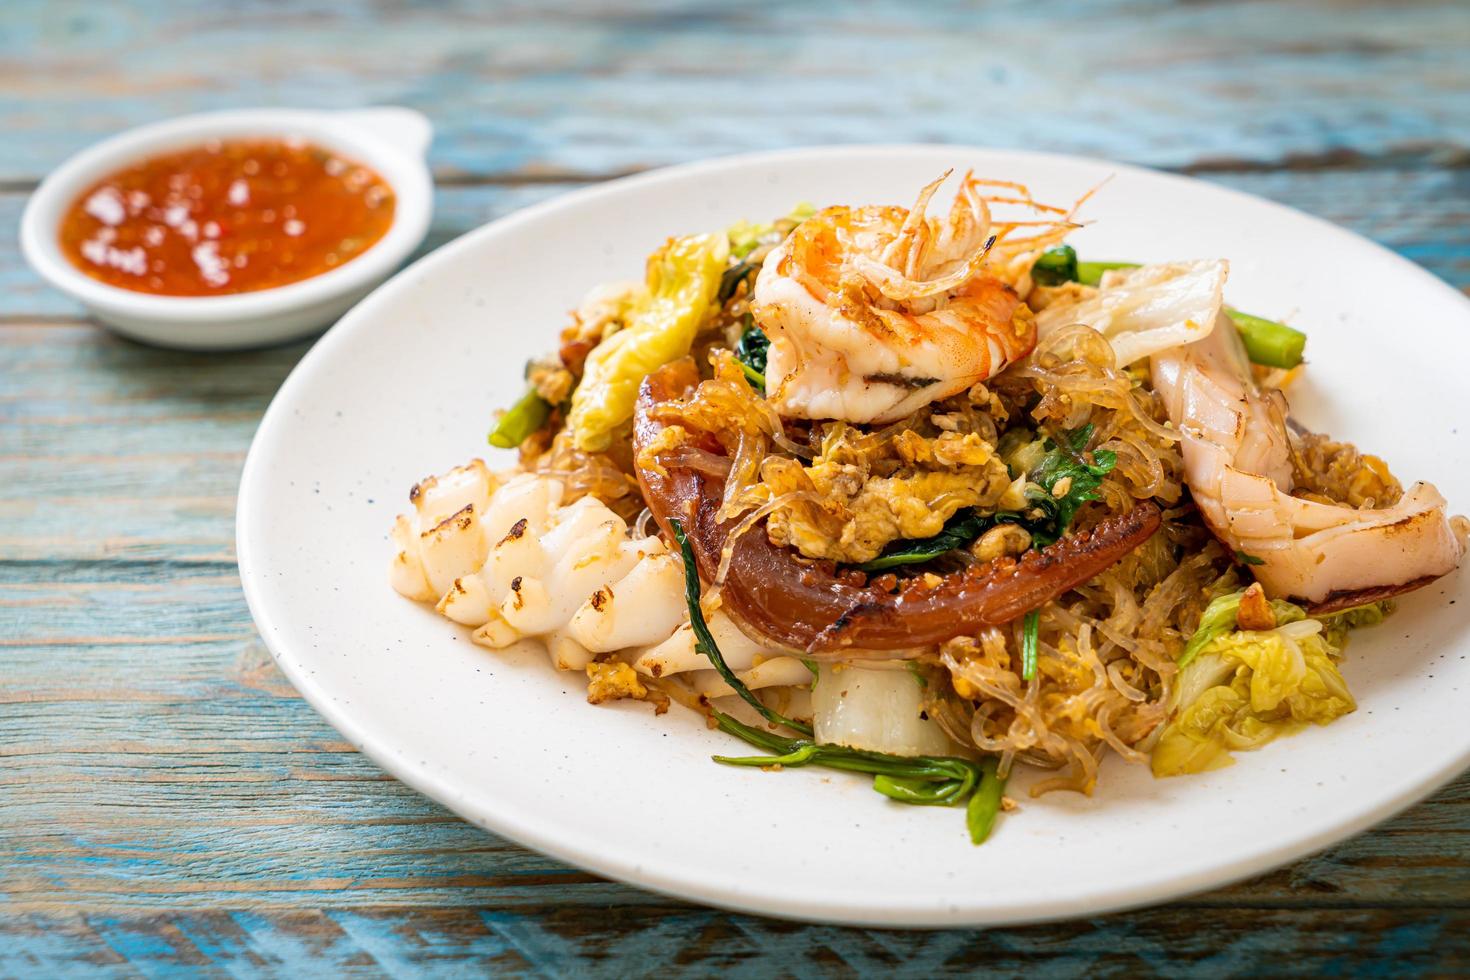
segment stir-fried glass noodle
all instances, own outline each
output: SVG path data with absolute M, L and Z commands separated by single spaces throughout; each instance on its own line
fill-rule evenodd
M 1023 185 L 963 176 L 947 213 L 927 213 L 944 177 L 921 190 L 916 206 L 803 207 L 773 222 L 671 239 L 650 257 L 644 281 L 598 286 L 573 315 L 556 352 L 528 366 L 528 392 L 495 423 L 491 444 L 519 448 L 519 465 L 496 474 L 479 461 L 416 485 L 394 531 L 393 586 L 474 630 L 474 641 L 498 649 L 527 638 L 543 640 L 557 668 L 586 673 L 590 702 L 624 698 L 690 706 L 759 751 L 727 764 L 831 767 L 873 775 L 874 789 L 901 803 L 964 806 L 972 839 L 988 834 L 1006 777 L 1020 764 L 1050 771 L 1031 791 L 1092 791 L 1107 753 L 1167 776 L 1231 765 L 1232 754 L 1356 708 L 1338 667 L 1350 629 L 1381 621 L 1395 597 L 1455 568 L 1470 528 L 1427 483 L 1403 487 L 1381 459 L 1304 429 L 1291 418 L 1286 392 L 1302 370 L 1302 333 L 1225 305 L 1225 259 L 1147 265 L 1081 261 L 1065 241 L 1079 209 L 1038 203 Z

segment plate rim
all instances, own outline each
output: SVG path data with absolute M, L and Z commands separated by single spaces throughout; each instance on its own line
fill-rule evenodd
M 251 541 L 264 457 L 278 436 L 287 402 L 354 332 L 356 323 L 380 295 L 472 248 L 482 238 L 503 234 L 542 217 L 646 185 L 744 167 L 779 165 L 827 157 L 853 159 L 941 153 L 990 155 L 1024 165 L 1028 160 L 1102 168 L 1208 191 L 1279 211 L 1367 247 L 1378 261 L 1387 261 L 1470 310 L 1470 298 L 1421 266 L 1357 232 L 1280 202 L 1181 174 L 1089 156 L 963 144 L 893 143 L 820 145 L 727 155 L 661 167 L 573 190 L 520 209 L 470 229 L 400 269 L 344 315 L 296 363 L 262 415 L 243 464 L 237 496 L 235 545 L 241 586 L 255 626 L 275 662 L 308 704 L 358 750 L 390 775 L 474 825 L 534 851 L 633 887 L 730 911 L 808 922 L 870 927 L 916 929 L 1011 926 L 1106 914 L 1167 902 L 1242 881 L 1319 852 L 1386 821 L 1439 789 L 1470 766 L 1470 740 L 1455 757 L 1353 818 L 1316 833 L 1289 836 L 1231 866 L 1109 888 L 1101 899 L 1085 896 L 986 910 L 965 907 L 877 910 L 870 901 L 818 907 L 772 893 L 742 890 L 734 893 L 703 888 L 697 875 L 680 876 L 656 872 L 637 862 L 586 849 L 539 832 L 534 823 L 514 818 L 518 806 L 494 804 L 470 808 L 453 785 L 426 765 L 398 755 L 328 694 L 278 640 L 276 623 L 257 583 L 261 568 Z

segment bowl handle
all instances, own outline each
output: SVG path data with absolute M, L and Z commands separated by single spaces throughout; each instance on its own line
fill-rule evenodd
M 367 131 L 413 156 L 423 158 L 433 138 L 433 126 L 426 116 L 414 109 L 394 106 L 382 106 L 356 110 L 350 110 L 333 113 L 337 118 L 350 125 Z

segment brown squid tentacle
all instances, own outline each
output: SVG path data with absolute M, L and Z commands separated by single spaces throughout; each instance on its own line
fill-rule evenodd
M 896 593 L 880 593 L 875 599 L 858 602 L 808 644 L 808 653 L 832 652 L 851 647 L 884 649 L 897 644 L 936 643 L 1016 619 L 1104 571 L 1151 536 L 1161 523 L 1161 515 L 1153 501 L 1143 501 L 1125 514 L 1113 516 L 1088 531 L 1068 536 L 1039 551 L 1028 552 L 1018 560 L 1007 557 L 949 575 L 932 588 L 921 578 L 908 579 Z
M 761 525 L 734 542 L 730 565 L 720 593 L 723 608 L 754 640 L 819 657 L 836 657 L 860 649 L 866 657 L 900 657 L 955 637 L 1011 621 L 1097 575 L 1150 537 L 1162 521 L 1157 505 L 1145 500 L 1132 510 L 1018 560 L 1005 558 L 950 574 L 931 587 L 926 577 L 909 579 L 894 593 L 869 584 L 864 573 L 838 570 L 831 562 L 811 562 L 772 544 Z M 737 522 L 717 520 L 725 482 L 718 475 L 668 465 L 665 475 L 640 465 L 639 479 L 648 507 L 667 536 L 672 518 L 680 520 L 686 529 L 703 577 L 712 580 L 729 534 Z M 666 426 L 653 413 L 656 405 L 683 396 L 699 381 L 693 363 L 685 359 L 651 374 L 641 386 L 635 418 L 634 446 L 640 454 Z

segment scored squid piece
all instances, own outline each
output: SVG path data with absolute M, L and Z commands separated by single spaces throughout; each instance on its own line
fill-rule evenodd
M 554 663 L 559 669 L 581 670 L 598 655 L 657 643 L 669 637 L 685 616 L 681 564 L 656 537 L 630 539 L 626 522 L 593 496 L 563 505 L 563 485 L 552 477 L 522 473 L 502 483 L 478 462 L 418 484 L 412 497 L 416 513 L 399 517 L 392 534 L 400 549 L 390 570 L 395 589 L 412 598 L 436 603 L 436 612 L 474 629 L 473 641 L 498 650 L 527 638 L 544 638 Z
M 896 593 L 867 584 L 863 576 L 839 572 L 830 564 L 801 561 L 793 551 L 773 545 L 761 524 L 735 540 L 728 572 L 720 592 L 722 606 L 755 640 L 818 657 L 839 658 L 861 649 L 873 657 L 900 657 L 911 651 L 1013 620 L 1105 570 L 1152 535 L 1161 522 L 1160 511 L 1151 501 L 1143 501 L 1127 513 L 1112 517 L 1088 532 L 1071 536 L 1019 560 L 1004 558 L 948 575 L 933 587 L 923 578 L 908 579 Z M 672 537 L 671 520 L 683 522 L 704 579 L 713 580 L 729 534 L 739 520 L 719 521 L 724 478 L 668 463 L 666 476 L 641 466 L 638 477 L 649 509 L 664 532 Z M 699 380 L 692 362 L 684 359 L 646 377 L 636 406 L 634 440 L 638 452 L 654 444 L 667 424 L 656 417 L 657 405 L 684 396 Z
M 1210 530 L 1230 548 L 1246 557 L 1253 574 L 1271 596 L 1303 602 L 1314 615 L 1328 613 L 1414 590 L 1453 570 L 1464 557 L 1466 531 L 1465 519 L 1448 517 L 1445 500 L 1431 484 L 1417 482 L 1393 505 L 1369 510 L 1294 497 L 1290 438 L 1283 423 L 1288 412 L 1281 392 L 1262 392 L 1250 381 L 1249 364 L 1237 332 L 1223 315 L 1206 338 L 1153 355 L 1152 378 L 1173 423 L 1183 433 L 1182 450 L 1187 484 Z
M 721 610 L 708 614 L 707 624 L 727 665 L 749 690 L 778 686 L 809 686 L 812 680 L 812 672 L 802 660 L 794 657 L 774 655 L 761 644 L 748 637 Z M 710 661 L 699 648 L 690 624 L 686 621 L 666 640 L 640 651 L 632 665 L 640 674 L 657 678 L 680 676 L 698 693 L 708 698 L 729 696 L 735 692 L 711 666 Z M 677 591 L 683 592 L 682 567 Z
M 391 583 L 399 593 L 419 601 L 439 600 L 456 578 L 478 566 L 485 556 L 480 520 L 500 480 L 477 458 L 442 475 L 421 480 L 412 487 L 409 497 L 415 511 L 410 515 L 398 515 L 391 538 L 399 549 L 391 567 Z

